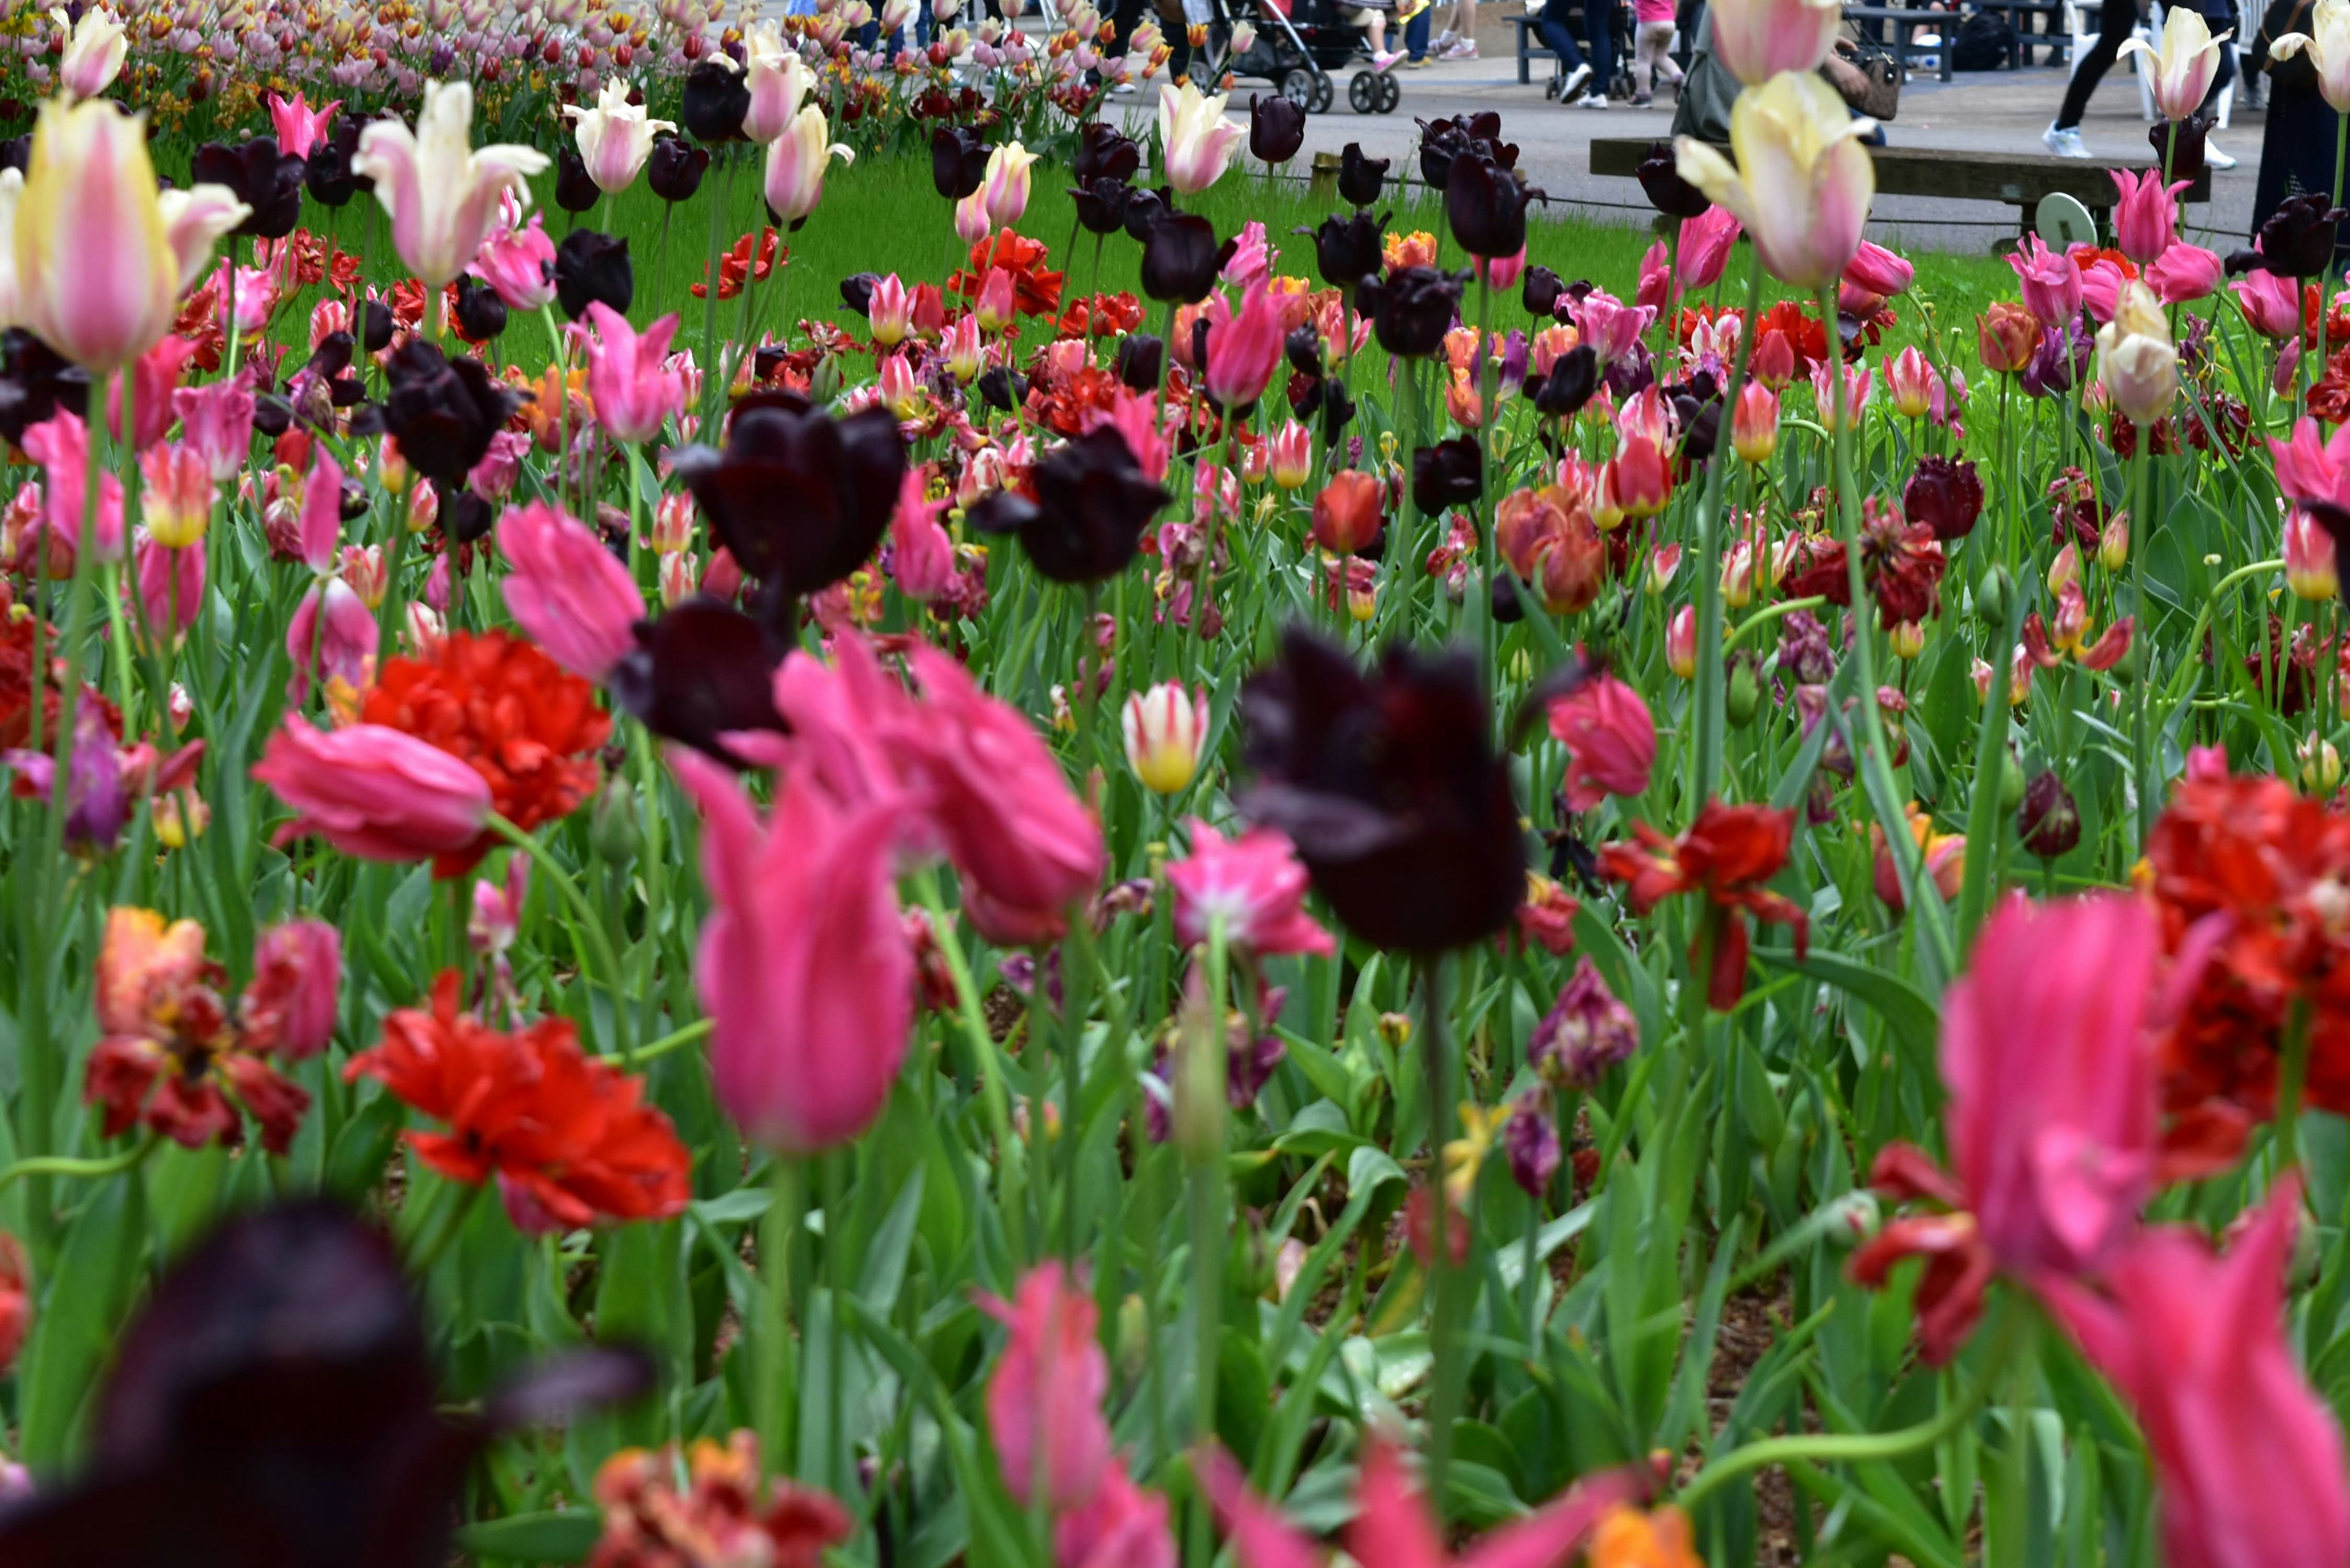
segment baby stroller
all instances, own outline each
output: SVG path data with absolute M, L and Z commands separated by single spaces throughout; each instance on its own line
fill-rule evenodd
M 1285 10 L 1281 0 L 1216 0 L 1217 14 L 1209 23 L 1209 49 L 1216 80 L 1226 75 L 1268 80 L 1287 99 L 1310 113 L 1330 110 L 1336 96 L 1333 73 L 1367 57 L 1349 14 L 1366 5 L 1383 11 L 1392 7 L 1379 0 L 1296 0 Z M 1400 87 L 1392 76 L 1365 67 L 1348 78 L 1348 105 L 1359 114 L 1393 112 L 1400 99 Z M 1230 47 L 1234 28 L 1243 20 L 1255 23 L 1256 35 L 1247 49 L 1234 53 Z

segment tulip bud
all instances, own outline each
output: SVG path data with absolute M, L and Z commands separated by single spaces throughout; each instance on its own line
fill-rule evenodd
M 698 564 L 691 553 L 681 551 L 662 555 L 659 557 L 658 580 L 659 594 L 665 607 L 671 607 L 694 595 L 697 590 Z
M 687 550 L 692 544 L 694 534 L 694 504 L 690 493 L 673 492 L 663 495 L 655 509 L 650 527 L 650 545 L 656 552 L 666 555 Z
M 2054 770 L 2043 770 L 2028 783 L 2017 817 L 2018 836 L 2026 848 L 2043 860 L 2055 860 L 2074 849 L 2080 840 L 2081 827 L 2077 807 L 2072 795 Z
M 2068 540 L 2052 561 L 2046 576 L 2046 587 L 2052 597 L 2061 597 L 2067 587 L 2075 587 L 2080 583 L 2081 568 L 2078 549 L 2074 542 Z
M 1387 1012 L 1380 1014 L 1377 1022 L 1377 1027 L 1383 1042 L 1391 1051 L 1402 1049 L 1412 1038 L 1414 1026 L 1409 1014 L 1397 1012 Z
M 1293 418 L 1268 442 L 1268 472 L 1274 483 L 1284 492 L 1300 489 L 1311 476 L 1313 452 L 1311 436 L 1305 428 Z
M 1204 695 L 1197 697 L 1176 682 L 1165 682 L 1128 697 L 1121 714 L 1126 756 L 1136 777 L 1157 794 L 1172 795 L 1183 790 L 1196 774 L 1209 715 Z
M 596 798 L 590 823 L 590 846 L 598 857 L 617 868 L 631 865 L 640 850 L 642 839 L 634 792 L 626 780 L 617 776 L 608 779 Z
M 388 591 L 388 573 L 381 545 L 345 545 L 342 554 L 340 575 L 366 608 L 371 610 L 380 607 Z
M 1741 659 L 1730 670 L 1725 692 L 1725 718 L 1732 726 L 1742 727 L 1752 721 L 1759 710 L 1760 697 L 1760 680 L 1755 667 L 1750 659 Z
M 2307 513 L 2297 510 L 2289 514 L 2284 524 L 2282 553 L 2288 587 L 2296 597 L 2308 602 L 2322 602 L 2334 598 L 2339 585 L 2335 545 L 2329 532 Z
M 1226 1051 L 1221 1020 L 1212 1018 L 1197 995 L 1185 1003 L 1177 1034 L 1172 1067 L 1174 1075 L 1172 1119 L 1174 1140 L 1188 1164 L 1203 1165 L 1222 1159 L 1225 1151 L 1227 1108 L 1223 1082 Z
M 1994 566 L 1985 572 L 1976 587 L 1973 602 L 1975 614 L 1984 626 L 1994 629 L 2003 629 L 2005 623 L 2008 597 L 2012 591 L 2011 581 L 2004 569 Z
M 1739 457 L 1752 465 L 1760 465 L 1770 462 L 1777 445 L 1780 407 L 1778 395 L 1760 381 L 1750 381 L 1741 391 L 1732 422 L 1732 445 Z
M 2002 813 L 2019 810 L 2024 797 L 2028 781 L 2012 746 L 2002 757 L 1999 785 L 1999 805 Z
M 1685 680 L 1693 679 L 1696 673 L 1698 636 L 1695 607 L 1685 605 L 1675 612 L 1668 627 L 1666 651 L 1668 665 L 1676 676 Z
M 2106 522 L 2100 534 L 2097 548 L 2098 562 L 2107 572 L 2118 572 L 2127 561 L 2130 524 L 2128 512 L 2115 513 Z
M 1921 622 L 1912 620 L 1897 623 L 1888 633 L 1888 643 L 1896 657 L 1907 660 L 1915 659 L 1922 653 L 1926 639 L 1926 630 Z
M 1827 1218 L 1824 1240 L 1840 1251 L 1851 1250 L 1873 1239 L 1881 1226 L 1881 1208 L 1874 1192 L 1866 1187 L 1852 1189 L 1830 1204 L 1825 1211 Z
M 1647 591 L 1653 596 L 1661 596 L 1675 577 L 1682 555 L 1682 547 L 1677 544 L 1660 545 L 1649 556 Z
M 2314 732 L 2297 748 L 2301 782 L 2305 792 L 2314 795 L 2329 795 L 2340 787 L 2343 774 L 2342 762 L 2335 746 Z

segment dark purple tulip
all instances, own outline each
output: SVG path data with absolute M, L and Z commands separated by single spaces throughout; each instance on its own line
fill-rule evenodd
M 487 453 L 491 440 L 502 428 L 521 400 L 472 357 L 446 358 L 438 347 L 414 337 L 391 356 L 388 368 L 389 390 L 382 406 L 383 426 L 398 442 L 402 456 L 415 471 L 432 479 L 444 495 L 456 492 Z
M 627 239 L 592 230 L 579 229 L 566 234 L 557 246 L 554 269 L 557 300 L 568 318 L 576 322 L 585 316 L 590 304 L 599 302 L 625 317 L 633 299 L 633 270 Z
M 1684 220 L 1701 215 L 1711 204 L 1709 199 L 1679 174 L 1677 159 L 1670 142 L 1659 141 L 1652 144 L 1648 155 L 1638 167 L 1637 177 L 1652 204 L 1661 214 Z
M 974 128 L 946 124 L 933 131 L 931 140 L 931 168 L 934 188 L 941 199 L 956 202 L 976 192 L 983 182 L 989 149 L 983 136 Z
M 729 61 L 712 57 L 698 60 L 686 73 L 679 119 L 689 134 L 703 144 L 742 140 L 742 124 L 750 109 L 749 87 L 743 70 Z
M 1522 185 L 1513 171 L 1501 165 L 1481 148 L 1454 159 L 1445 192 L 1446 215 L 1454 238 L 1471 254 L 1490 259 L 1510 258 L 1523 251 L 1526 242 L 1526 206 L 1531 200 L 1544 199 L 1542 192 Z
M 1137 556 L 1142 532 L 1170 498 L 1166 491 L 1145 477 L 1123 435 L 1105 425 L 1075 439 L 1045 456 L 1030 471 L 1035 499 L 1009 489 L 993 493 L 971 509 L 967 521 L 982 533 L 1017 533 L 1029 559 L 1045 577 L 1062 583 L 1099 582 L 1122 572 Z
M 657 134 L 646 165 L 647 183 L 655 195 L 672 205 L 688 200 L 697 192 L 710 163 L 710 154 L 705 147 L 693 145 L 670 132 Z
M 1358 313 L 1371 317 L 1379 345 L 1390 354 L 1409 358 L 1426 358 L 1438 352 L 1457 317 L 1462 286 L 1457 275 L 1430 267 L 1415 265 L 1398 269 L 1385 277 L 1367 276 L 1357 286 L 1356 306 Z
M 234 146 L 215 141 L 199 146 L 191 159 L 192 182 L 224 185 L 252 209 L 233 233 L 275 241 L 289 235 L 298 221 L 306 172 L 305 160 L 292 153 L 282 153 L 275 136 L 254 137 Z
M 1370 206 L 1378 201 L 1386 176 L 1390 165 L 1390 160 L 1367 158 L 1357 142 L 1348 142 L 1343 150 L 1337 185 L 1341 197 L 1359 209 Z
M 1474 437 L 1465 435 L 1414 450 L 1411 462 L 1411 492 L 1414 504 L 1424 515 L 1440 516 L 1453 506 L 1472 504 L 1481 497 L 1481 452 Z
M 715 598 L 698 595 L 634 628 L 638 647 L 620 659 L 607 679 L 614 701 L 655 734 L 691 747 L 732 767 L 748 764 L 726 747 L 720 737 L 730 732 L 784 730 L 772 698 L 772 674 L 781 657 L 777 643 L 753 618 Z
M 1598 374 L 1596 352 L 1588 344 L 1579 344 L 1556 358 L 1548 376 L 1540 382 L 1534 395 L 1536 412 L 1550 418 L 1570 418 L 1580 412 L 1597 390 Z
M 1305 110 L 1282 93 L 1263 98 L 1252 92 L 1250 102 L 1250 149 L 1252 156 L 1267 164 L 1281 164 L 1295 157 L 1302 146 L 1305 130 Z
M 1955 460 L 1937 454 L 1922 456 L 1903 491 L 1903 513 L 1909 521 L 1929 523 L 1938 539 L 1947 541 L 1963 537 L 1971 531 L 1983 508 L 1986 496 L 1972 460 Z
M 567 213 L 576 214 L 593 210 L 601 200 L 603 193 L 589 174 L 582 158 L 572 146 L 558 147 L 554 197 L 555 204 Z
M 1139 276 L 1145 296 L 1159 303 L 1196 304 L 1207 297 L 1232 251 L 1230 243 L 1220 246 L 1209 220 L 1191 214 L 1174 213 L 1163 216 L 1152 224 L 1145 240 Z
M 2018 814 L 2017 831 L 2025 847 L 2042 859 L 2054 860 L 2068 853 L 2080 843 L 2081 825 L 2075 801 L 2054 770 L 2043 770 L 2028 782 Z
M 1311 234 L 1315 243 L 1317 270 L 1323 282 L 1334 287 L 1353 288 L 1363 277 L 1379 272 L 1383 265 L 1383 221 L 1359 211 L 1347 217 L 1327 216 L 1313 231 L 1300 229 L 1294 232 Z

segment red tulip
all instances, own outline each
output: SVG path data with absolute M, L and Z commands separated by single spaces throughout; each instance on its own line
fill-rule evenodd
M 990 1432 L 1006 1490 L 1024 1507 L 1035 1501 L 1041 1483 L 1044 1501 L 1055 1515 L 1081 1508 L 1096 1496 L 1112 1462 L 1110 1428 L 1101 1408 L 1108 1380 L 1108 1362 L 1098 1343 L 1097 1305 L 1057 1261 L 1047 1261 L 1022 1279 L 1011 1302 L 982 1294 L 979 1304 L 1010 1330 L 1009 1339 L 985 1391 Z

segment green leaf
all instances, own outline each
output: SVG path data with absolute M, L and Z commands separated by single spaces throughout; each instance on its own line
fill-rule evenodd
M 1895 1033 L 1904 1049 L 1918 1060 L 1931 1062 L 1939 1035 L 1939 1015 L 1935 1003 L 1904 977 L 1815 946 L 1800 963 L 1786 950 L 1757 947 L 1754 957 L 1773 968 L 1795 971 L 1829 984 L 1875 1012 Z
M 149 1231 L 144 1219 L 143 1185 L 137 1173 L 124 1173 L 99 1185 L 68 1231 L 17 1375 L 23 1414 L 21 1443 L 24 1459 L 43 1475 L 55 1475 L 78 1447 L 80 1419 L 139 1282 Z
M 602 1529 L 600 1514 L 583 1511 L 548 1511 L 524 1514 L 463 1526 L 455 1532 L 451 1543 L 460 1552 L 476 1560 L 495 1559 L 531 1563 L 576 1563 L 584 1561 L 596 1545 Z

